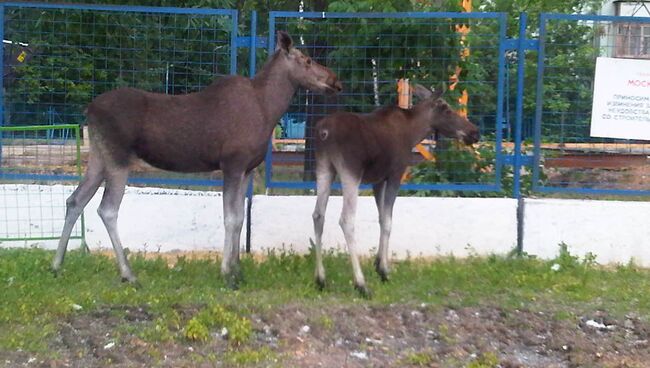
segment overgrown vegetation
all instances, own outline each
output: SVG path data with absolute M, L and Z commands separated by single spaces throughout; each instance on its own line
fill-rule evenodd
M 315 306 L 335 303 L 339 305 L 365 303 L 378 306 L 396 303 L 452 307 L 490 305 L 507 311 L 524 308 L 554 313 L 558 320 L 575 319 L 575 313 L 606 310 L 615 315 L 623 315 L 632 311 L 646 317 L 650 316 L 650 272 L 631 263 L 614 267 L 600 267 L 591 254 L 581 257 L 571 254 L 567 245 L 561 244 L 557 259 L 546 261 L 529 256 L 472 256 L 463 260 L 451 257 L 429 261 L 410 259 L 395 263 L 391 282 L 383 284 L 374 276 L 367 278 L 376 295 L 372 301 L 360 300 L 352 288 L 347 255 L 330 253 L 325 257 L 329 277 L 327 289 L 320 293 L 313 285 L 313 255 L 300 255 L 289 252 L 270 253 L 261 258 L 243 257 L 243 267 L 246 278 L 240 291 L 227 290 L 219 274 L 219 262 L 215 259 L 188 259 L 181 257 L 171 266 L 164 257 L 136 255 L 132 259 L 133 267 L 140 277 L 141 286 L 137 288 L 120 282 L 112 259 L 102 255 L 69 252 L 63 274 L 56 278 L 48 271 L 53 252 L 36 249 L 1 249 L 0 255 L 0 352 L 20 350 L 45 355 L 62 323 L 75 316 L 92 316 L 107 310 L 119 315 L 131 310 L 144 310 L 149 317 L 134 325 L 133 318 L 126 318 L 117 329 L 132 333 L 147 342 L 189 344 L 203 344 L 215 339 L 223 339 L 230 352 L 227 359 L 241 363 L 280 359 L 275 352 L 251 348 L 250 340 L 259 329 L 250 317 L 256 313 L 277 309 L 286 304 Z M 404 358 L 413 366 L 426 365 L 434 356 L 426 352 L 416 352 Z M 324 315 L 314 321 L 314 326 L 325 331 L 332 331 L 337 317 Z M 489 366 L 495 357 L 485 355 L 476 357 L 475 367 Z M 440 325 L 437 333 L 443 342 L 454 337 Z M 371 258 L 362 262 L 366 273 L 372 275 Z
M 458 142 L 452 141 L 447 142 L 445 149 L 434 152 L 435 160 L 431 161 L 425 160 L 411 168 L 409 174 L 411 183 L 466 184 L 477 184 L 492 185 L 497 184 L 497 176 L 499 176 L 501 191 L 482 192 L 478 191 L 429 191 L 425 190 L 407 191 L 406 195 L 423 196 L 429 196 L 434 195 L 443 196 L 480 197 L 512 197 L 514 178 L 512 165 L 503 165 L 498 173 L 495 143 L 493 139 L 488 139 L 477 144 L 475 148 L 468 148 Z M 533 175 L 531 167 L 523 167 L 520 178 L 521 188 L 521 193 L 527 195 L 532 191 Z M 528 155 L 532 150 L 532 145 L 527 141 L 522 146 L 522 155 Z M 513 155 L 512 148 L 502 149 L 502 155 Z M 543 181 L 546 177 L 543 170 L 539 170 L 539 179 Z

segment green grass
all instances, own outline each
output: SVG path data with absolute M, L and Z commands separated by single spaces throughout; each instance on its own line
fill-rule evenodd
M 413 259 L 394 263 L 390 283 L 381 283 L 374 271 L 370 257 L 364 260 L 363 265 L 369 287 L 374 291 L 374 298 L 368 301 L 360 298 L 353 288 L 348 257 L 344 254 L 328 254 L 324 261 L 328 277 L 327 288 L 320 293 L 313 285 L 313 255 L 298 255 L 287 252 L 270 254 L 261 262 L 245 256 L 241 261 L 245 278 L 239 291 L 228 290 L 220 275 L 218 260 L 187 260 L 182 258 L 171 268 L 163 258 L 148 259 L 138 255 L 131 256 L 132 266 L 140 281 L 139 287 L 121 283 L 114 260 L 105 256 L 74 251 L 68 253 L 62 274 L 55 279 L 49 269 L 54 252 L 36 249 L 0 249 L 0 351 L 21 349 L 25 351 L 44 352 L 57 329 L 57 324 L 73 314 L 91 313 L 107 306 L 145 306 L 152 317 L 146 326 L 137 331 L 138 336 L 147 341 L 171 341 L 204 340 L 209 338 L 208 332 L 227 328 L 232 337 L 232 343 L 244 348 L 251 332 L 251 322 L 247 317 L 254 311 L 269 310 L 289 303 L 313 306 L 333 304 L 355 304 L 386 305 L 392 303 L 420 304 L 425 302 L 433 307 L 456 307 L 482 305 L 498 306 L 508 310 L 523 308 L 550 312 L 558 320 L 570 319 L 574 313 L 602 310 L 621 316 L 632 311 L 647 319 L 650 315 L 650 272 L 631 264 L 605 268 L 596 265 L 590 256 L 580 259 L 569 254 L 564 247 L 556 260 L 544 261 L 529 257 L 470 257 L 466 259 L 447 257 L 432 261 Z M 250 355 L 232 356 L 234 360 L 261 359 L 268 354 L 257 352 Z M 192 307 L 195 312 L 188 315 L 180 315 L 178 306 Z M 325 316 L 319 323 L 325 327 L 333 325 Z M 551 269 L 554 264 L 559 264 L 559 271 Z M 426 357 L 413 356 L 417 361 Z

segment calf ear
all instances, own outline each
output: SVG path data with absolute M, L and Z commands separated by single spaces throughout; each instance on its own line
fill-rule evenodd
M 276 36 L 276 51 L 281 49 L 287 52 L 293 47 L 293 43 L 292 39 L 287 32 L 283 31 L 277 31 Z
M 436 100 L 442 97 L 442 96 L 447 89 L 446 85 L 443 82 L 437 89 L 433 90 L 431 91 L 433 91 L 432 95 L 434 100 Z
M 419 98 L 421 100 L 427 99 L 431 97 L 433 94 L 433 92 L 427 88 L 419 84 L 415 84 L 413 94 Z

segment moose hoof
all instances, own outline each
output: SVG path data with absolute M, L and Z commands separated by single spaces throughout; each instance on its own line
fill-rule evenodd
M 240 287 L 240 285 L 243 281 L 243 277 L 241 273 L 241 272 L 232 271 L 224 276 L 227 287 L 232 290 L 238 290 Z
M 320 291 L 323 291 L 326 285 L 326 281 L 325 278 L 317 277 L 316 277 L 315 281 L 317 289 Z
M 382 267 L 381 262 L 379 258 L 376 258 L 374 262 L 376 272 L 378 273 L 382 282 L 388 282 L 389 280 L 389 274 L 388 267 Z
M 378 273 L 382 282 L 388 282 L 389 280 L 389 275 L 387 271 L 383 270 L 378 270 Z
M 372 299 L 372 293 L 370 289 L 367 286 L 363 285 L 355 285 L 355 288 L 364 299 Z
M 50 267 L 50 272 L 51 272 L 54 278 L 55 278 L 59 277 L 61 273 L 61 269 L 60 268 L 56 268 L 52 267 L 51 269 Z
M 127 283 L 137 287 L 140 286 L 138 281 L 137 278 L 133 275 L 123 275 L 121 276 L 121 280 L 123 283 Z
M 234 290 L 238 290 L 242 282 L 243 284 L 243 273 L 240 266 L 239 262 L 229 262 L 221 267 L 221 274 L 225 282 L 227 288 Z

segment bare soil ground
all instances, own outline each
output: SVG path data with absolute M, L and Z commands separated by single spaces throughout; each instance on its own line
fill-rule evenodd
M 437 367 L 650 367 L 650 326 L 631 314 L 620 320 L 610 318 L 604 311 L 596 315 L 562 319 L 551 314 L 521 310 L 507 312 L 499 308 L 475 307 L 453 309 L 403 305 L 377 306 L 360 305 L 344 306 L 320 306 L 289 305 L 252 314 L 254 337 L 248 348 L 259 349 L 265 348 L 277 354 L 275 360 L 249 363 L 244 366 L 319 367 L 405 367 L 414 366 Z M 7 367 L 102 367 L 106 366 L 125 367 L 216 367 L 237 366 L 218 359 L 228 351 L 228 342 L 218 334 L 208 343 L 185 343 L 173 342 L 153 344 L 143 341 L 134 334 L 118 330 L 126 322 L 135 327 L 149 323 L 155 317 L 145 308 L 113 306 L 88 314 L 80 314 L 60 323 L 50 350 L 52 354 L 48 359 L 34 358 L 27 353 L 13 352 L 3 356 L 0 365 Z M 191 314 L 194 308 L 178 307 L 179 314 Z
M 546 170 L 547 180 L 547 184 L 552 186 L 567 187 L 592 188 L 618 189 L 635 190 L 650 190 L 650 165 L 643 165 L 624 168 L 556 168 Z

